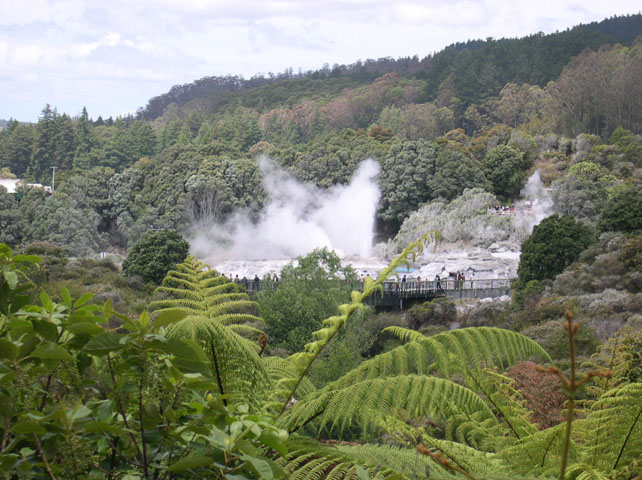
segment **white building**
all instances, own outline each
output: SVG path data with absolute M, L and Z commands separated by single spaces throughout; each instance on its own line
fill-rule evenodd
M 25 183 L 20 179 L 0 179 L 0 186 L 5 187 L 8 193 L 16 193 L 16 188 L 23 185 L 28 187 L 39 188 L 43 188 L 47 193 L 51 194 L 51 186 L 45 186 L 41 184 L 37 183 Z

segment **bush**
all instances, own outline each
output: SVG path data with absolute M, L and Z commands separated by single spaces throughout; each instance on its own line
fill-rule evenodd
M 591 244 L 593 239 L 592 231 L 581 223 L 569 216 L 552 215 L 542 221 L 539 225 L 535 226 L 531 235 L 522 245 L 518 274 L 517 289 L 523 289 L 532 280 L 552 279 L 578 258 L 581 252 Z
M 629 186 L 617 188 L 611 196 L 601 214 L 598 224 L 598 229 L 602 232 L 612 231 L 627 232 L 634 232 L 642 229 L 642 194 L 639 189 Z
M 171 230 L 165 230 L 157 232 L 150 232 L 143 236 L 134 246 L 123 264 L 123 271 L 126 276 L 133 276 L 138 275 L 148 282 L 160 284 L 169 270 L 173 268 L 187 257 L 189 250 L 189 245 L 178 232 Z
M 545 429 L 561 423 L 564 419 L 563 408 L 566 398 L 561 388 L 559 379 L 554 373 L 538 371 L 537 364 L 529 361 L 516 363 L 506 371 L 506 375 L 517 381 L 518 388 L 531 414 L 531 419 L 539 425 L 540 429 Z
M 414 329 L 417 330 L 429 325 L 438 325 L 447 326 L 456 320 L 457 314 L 455 305 L 449 298 L 436 298 L 435 300 L 426 302 L 422 304 L 415 305 L 409 309 L 407 315 L 409 326 Z
M 618 259 L 625 265 L 628 270 L 642 272 L 642 235 L 630 239 L 626 242 Z

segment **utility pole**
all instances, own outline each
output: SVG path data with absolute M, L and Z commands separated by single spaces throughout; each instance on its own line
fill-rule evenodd
M 51 191 L 52 189 L 52 197 L 55 191 L 55 170 L 57 167 L 55 166 L 53 166 L 51 167 L 52 171 L 52 186 Z

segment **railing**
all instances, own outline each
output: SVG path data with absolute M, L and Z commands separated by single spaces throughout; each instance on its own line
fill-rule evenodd
M 387 281 L 383 283 L 384 292 L 393 292 L 401 295 L 406 294 L 414 295 L 439 291 L 478 290 L 510 289 L 512 279 L 507 278 L 499 279 L 489 279 L 457 280 L 448 278 L 437 282 L 433 280 L 423 280 L 419 282 L 412 280 L 404 282 L 400 281 Z M 253 280 L 245 282 L 241 281 L 235 282 L 249 292 L 255 292 L 267 289 L 273 289 L 277 288 L 280 282 L 271 280 Z M 359 281 L 355 282 L 351 282 L 351 289 L 363 291 L 363 283 Z

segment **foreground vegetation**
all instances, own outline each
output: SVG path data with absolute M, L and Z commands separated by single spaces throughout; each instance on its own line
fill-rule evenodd
M 136 318 L 116 313 L 108 301 L 101 305 L 89 304 L 89 294 L 74 300 L 64 288 L 57 303 L 43 292 L 37 305 L 29 305 L 25 267 L 39 260 L 32 256 L 13 256 L 8 246 L 1 247 L 0 308 L 2 315 L 0 354 L 2 408 L 0 412 L 0 472 L 8 478 L 308 478 L 612 478 L 632 478 L 642 473 L 642 384 L 630 381 L 625 348 L 605 361 L 596 356 L 592 369 L 580 375 L 574 351 L 578 328 L 568 312 L 565 326 L 571 351 L 568 377 L 551 365 L 543 373 L 560 377 L 568 400 L 566 422 L 543 428 L 533 422 L 514 381 L 501 372 L 526 358 L 550 364 L 552 358 L 532 340 L 511 331 L 485 327 L 462 329 L 430 336 L 397 326 L 388 329 L 404 343 L 361 363 L 334 381 L 314 385 L 308 377 L 312 367 L 335 337 L 364 310 L 362 300 L 373 293 L 393 269 L 421 250 L 422 242 L 412 244 L 377 280 L 367 279 L 363 293 L 352 292 L 350 302 L 340 306 L 337 315 L 326 319 L 303 350 L 283 358 L 269 355 L 256 305 L 232 282 L 190 257 L 168 274 L 150 306 L 154 314 L 143 313 Z

